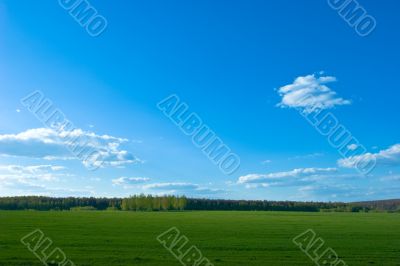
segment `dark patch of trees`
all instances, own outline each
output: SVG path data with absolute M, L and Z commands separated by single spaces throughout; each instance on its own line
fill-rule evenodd
M 343 203 L 334 203 L 312 202 L 305 202 L 283 201 L 277 201 L 235 200 L 221 200 L 199 199 L 189 199 L 186 209 L 191 210 L 228 210 L 251 211 L 294 211 L 317 212 L 323 209 L 332 209 L 340 207 L 346 205 Z
M 0 198 L 0 210 L 39 210 L 43 211 L 52 210 L 69 210 L 75 207 L 93 207 L 97 210 L 105 210 L 110 207 L 115 207 L 119 209 L 121 205 L 121 199 L 115 198 L 77 198 L 73 197 L 61 198 L 50 197 L 32 196 L 24 196 L 20 197 L 4 197 Z
M 358 208 L 362 208 L 371 210 L 382 211 L 396 212 L 400 212 L 400 199 L 391 199 L 389 200 L 370 201 L 360 202 L 356 202 L 352 203 L 353 206 Z
M 112 210 L 135 211 L 175 211 L 190 210 L 194 211 L 199 210 L 219 210 L 228 211 L 232 210 L 243 211 L 281 211 L 328 212 L 357 212 L 380 211 L 400 211 L 400 200 L 377 201 L 371 202 L 346 203 L 336 202 L 306 202 L 284 201 L 232 200 L 204 199 L 198 199 L 175 196 L 165 196 L 137 195 L 126 198 L 77 198 L 73 197 L 61 198 L 34 196 L 12 197 L 4 197 L 0 198 L 0 210 L 38 210 L 42 211 L 55 210 Z

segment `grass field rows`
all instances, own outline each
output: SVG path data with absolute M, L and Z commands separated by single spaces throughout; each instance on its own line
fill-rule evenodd
M 40 229 L 53 241 L 54 245 L 61 248 L 76 265 L 181 265 L 179 261 L 157 241 L 156 237 L 173 226 L 190 239 L 190 245 L 195 245 L 215 265 L 314 265 L 312 261 L 292 242 L 293 238 L 305 231 L 311 229 L 349 265 L 400 265 L 400 215 L 383 213 L 316 213 L 272 212 L 111 212 L 47 212 L 25 211 L 0 211 L 0 265 L 44 265 L 19 241 L 22 237 L 36 229 Z

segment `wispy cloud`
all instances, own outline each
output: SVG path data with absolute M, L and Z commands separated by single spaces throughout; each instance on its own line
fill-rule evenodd
M 309 185 L 303 186 L 298 189 L 298 195 L 293 196 L 299 200 L 303 199 L 312 200 L 325 200 L 325 201 L 329 200 L 336 201 L 340 198 L 349 198 L 359 196 L 366 196 L 369 192 L 360 193 L 360 190 L 353 186 L 348 184 L 313 184 Z
M 326 84 L 331 83 L 336 81 L 336 78 L 332 76 L 324 76 L 318 77 L 314 75 L 301 76 L 297 77 L 292 83 L 279 88 L 278 92 L 282 99 L 278 105 L 279 107 L 300 108 L 307 112 L 311 112 L 318 109 L 329 109 L 339 105 L 346 105 L 352 103 L 348 100 L 346 100 L 337 96 L 336 92 L 330 89 Z
M 76 129 L 72 131 L 58 131 L 48 128 L 38 128 L 27 130 L 17 134 L 6 134 L 0 135 L 0 154 L 11 156 L 19 156 L 35 158 L 40 158 L 48 160 L 68 160 L 74 158 L 67 148 L 68 145 L 76 145 L 81 149 L 92 148 L 99 152 L 101 161 L 103 161 L 103 166 L 119 166 L 127 164 L 132 164 L 142 162 L 137 158 L 127 151 L 120 148 L 121 145 L 129 140 L 106 135 L 98 135 L 92 132 L 84 131 L 80 129 Z M 74 143 L 75 139 L 79 139 L 79 143 Z
M 11 183 L 4 187 L 0 187 L 0 191 L 4 191 L 4 189 L 8 189 L 6 193 L 10 196 L 23 196 L 30 195 L 41 196 L 64 197 L 85 197 L 96 196 L 96 192 L 91 189 L 82 188 L 84 189 L 79 189 L 60 187 L 52 187 L 47 185 L 41 184 L 36 184 L 29 182 L 15 184 L 17 183 Z
M 63 166 L 43 165 L 34 165 L 30 166 L 14 165 L 0 165 L 0 182 L 6 182 L 8 183 L 16 181 L 19 182 L 25 182 L 34 180 L 45 181 L 56 180 L 60 176 L 70 176 L 70 174 L 61 171 L 67 169 Z
M 384 176 L 379 179 L 384 182 L 390 181 L 388 182 L 393 181 L 400 181 L 400 175 L 387 175 L 389 176 Z
M 319 157 L 324 156 L 324 153 L 313 153 L 309 154 L 301 155 L 290 157 L 287 159 L 289 160 L 306 159 Z
M 125 186 L 130 185 L 134 185 L 147 182 L 150 181 L 150 178 L 144 177 L 120 177 L 112 180 L 113 185 L 123 185 Z
M 201 186 L 197 184 L 192 183 L 178 182 L 168 182 L 164 183 L 154 183 L 141 186 L 145 190 L 151 192 L 156 192 L 156 194 L 182 194 L 196 196 L 203 196 L 216 194 L 225 192 L 225 190 L 217 189 L 210 188 L 205 186 Z
M 0 191 L 9 195 L 38 195 L 61 196 L 83 196 L 94 195 L 93 191 L 85 189 L 79 189 L 65 188 L 57 185 L 57 181 L 75 176 L 69 173 L 68 173 L 66 168 L 62 166 L 46 165 L 30 165 L 26 166 L 20 165 L 0 165 Z
M 293 196 L 297 200 L 305 200 L 340 201 L 345 201 L 349 202 L 354 201 L 371 200 L 375 200 L 393 198 L 397 198 L 400 192 L 400 186 L 380 187 L 360 187 L 359 185 L 343 184 L 314 184 L 298 188 L 298 195 Z
M 312 183 L 324 176 L 337 172 L 337 168 L 299 168 L 290 171 L 269 173 L 267 174 L 251 174 L 240 176 L 237 182 L 239 184 L 246 184 L 249 188 L 261 186 L 265 187 L 272 186 L 297 186 Z

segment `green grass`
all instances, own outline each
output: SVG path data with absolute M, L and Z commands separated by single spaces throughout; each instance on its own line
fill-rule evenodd
M 196 245 L 214 265 L 314 265 L 312 261 L 291 242 L 293 238 L 308 229 L 313 229 L 325 242 L 327 247 L 332 247 L 348 265 L 400 265 L 400 214 L 356 213 L 303 213 L 271 212 L 153 212 L 146 213 L 124 212 L 70 212 L 0 211 L 0 265 L 43 265 L 20 241 L 21 237 L 38 228 L 52 239 L 55 247 L 60 247 L 76 265 L 105 265 L 109 266 L 120 265 L 182 265 L 155 239 L 159 234 L 174 226 L 190 239 L 190 245 Z

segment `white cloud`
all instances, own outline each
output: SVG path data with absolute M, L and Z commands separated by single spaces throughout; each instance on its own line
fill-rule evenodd
M 62 166 L 48 165 L 31 165 L 27 166 L 17 165 L 0 165 L 0 187 L 3 193 L 7 190 L 10 195 L 42 195 L 46 194 L 67 191 L 67 189 L 61 188 L 50 188 L 48 185 L 58 181 L 63 178 L 67 178 L 74 175 L 65 172 L 66 168 Z
M 338 201 L 338 198 L 349 198 L 359 196 L 366 196 L 368 193 L 368 191 L 360 191 L 360 189 L 348 184 L 314 184 L 310 185 L 304 186 L 298 189 L 298 195 L 293 196 L 298 200 L 303 200 L 301 199 L 311 200 L 334 201 Z
M 400 175 L 388 175 L 390 176 L 385 176 L 380 178 L 381 181 L 400 181 Z
M 336 92 L 332 91 L 328 86 L 324 84 L 335 82 L 337 78 L 330 76 L 325 76 L 317 77 L 314 75 L 308 75 L 306 76 L 301 76 L 296 78 L 292 84 L 289 84 L 279 88 L 278 92 L 282 99 L 278 106 L 283 107 L 296 108 L 300 108 L 309 113 L 321 109 L 329 109 L 339 105 L 346 105 L 351 103 L 350 101 L 336 96 Z
M 376 153 L 367 153 L 360 155 L 350 157 L 338 160 L 338 165 L 342 167 L 349 168 L 355 168 L 360 161 L 364 164 L 368 164 L 370 162 L 376 161 L 376 166 L 384 165 L 391 166 L 395 166 L 400 165 L 400 144 L 396 144 L 385 150 L 382 150 Z
M 283 172 L 277 172 L 266 174 L 249 174 L 244 176 L 240 176 L 237 182 L 239 184 L 246 184 L 248 188 L 260 187 L 277 186 L 286 186 L 303 185 L 308 183 L 312 183 L 316 181 L 322 177 L 333 173 L 338 170 L 335 168 L 300 168 L 289 171 Z
M 55 196 L 59 197 L 68 196 L 94 196 L 95 192 L 91 189 L 85 188 L 84 189 L 78 188 L 66 188 L 63 182 L 70 178 L 75 176 L 67 172 L 65 166 L 51 165 L 0 165 L 0 191 L 1 195 L 13 196 L 32 195 Z
M 389 186 L 379 187 L 361 187 L 357 185 L 347 184 L 315 184 L 313 185 L 305 186 L 298 189 L 299 194 L 294 196 L 294 199 L 299 200 L 327 201 L 342 201 L 349 202 L 371 200 L 388 199 L 393 198 L 397 198 L 400 192 L 400 186 L 397 185 L 388 187 Z
M 300 155 L 288 158 L 288 160 L 289 160 L 306 159 L 319 157 L 324 156 L 324 153 L 319 153 L 315 152 L 317 153 L 306 154 L 304 155 Z
M 261 162 L 263 165 L 268 164 L 272 162 L 271 160 L 265 160 Z
M 221 193 L 225 192 L 225 190 L 210 188 L 205 186 L 201 186 L 197 184 L 185 182 L 170 182 L 150 183 L 146 183 L 152 179 L 145 177 L 122 177 L 111 180 L 114 186 L 121 186 L 125 189 L 135 190 L 136 194 L 140 193 L 156 195 L 165 195 L 174 194 L 199 197 Z
M 2 195 L 13 196 L 20 196 L 33 195 L 38 196 L 59 197 L 85 197 L 96 196 L 96 192 L 88 188 L 82 189 L 78 189 L 58 187 L 50 187 L 46 185 L 30 183 L 28 182 L 26 183 L 11 184 L 6 187 L 0 187 L 0 192 L 1 190 Z
M 9 183 L 14 181 L 19 182 L 25 183 L 28 181 L 36 180 L 43 181 L 47 181 L 56 180 L 60 176 L 71 176 L 68 174 L 59 171 L 65 170 L 66 168 L 62 166 L 44 165 L 23 166 L 19 165 L 0 165 L 0 183 L 5 182 Z
M 171 182 L 173 183 L 157 183 L 146 185 L 143 186 L 144 189 L 164 189 L 168 190 L 183 189 L 194 189 L 198 188 L 198 185 L 187 183 Z
M 179 182 L 168 182 L 164 183 L 156 183 L 144 185 L 143 184 L 142 189 L 151 193 L 154 192 L 159 192 L 155 194 L 182 194 L 190 196 L 199 196 L 216 194 L 225 192 L 224 190 L 218 189 L 214 189 L 206 187 L 191 183 Z
M 123 185 L 138 184 L 150 181 L 150 178 L 144 177 L 120 177 L 112 180 L 113 185 Z
M 67 169 L 63 166 L 47 165 L 35 165 L 31 166 L 11 165 L 0 165 L 0 170 L 5 170 L 11 173 L 16 173 L 21 174 L 25 173 L 32 174 L 36 174 L 48 171 L 58 171 Z
M 79 149 L 91 149 L 97 151 L 100 155 L 99 159 L 103 162 L 102 166 L 119 166 L 127 164 L 140 163 L 140 160 L 127 151 L 120 148 L 121 145 L 129 140 L 106 135 L 98 135 L 92 132 L 84 131 L 80 129 L 76 129 L 72 131 L 58 131 L 48 128 L 37 128 L 27 130 L 17 134 L 6 134 L 0 135 L 0 154 L 11 156 L 21 156 L 35 158 L 40 158 L 48 160 L 64 160 L 75 159 L 67 147 L 74 147 L 78 146 Z

